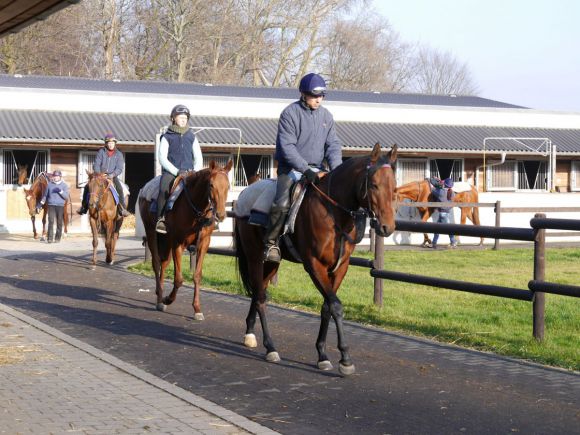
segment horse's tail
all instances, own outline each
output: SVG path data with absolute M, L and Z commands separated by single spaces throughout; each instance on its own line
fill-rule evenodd
M 254 292 L 250 282 L 248 265 L 247 256 L 241 239 L 240 230 L 238 227 L 239 218 L 235 218 L 234 221 L 233 231 L 234 247 L 238 275 L 238 279 L 242 282 L 244 288 L 248 296 L 252 297 Z

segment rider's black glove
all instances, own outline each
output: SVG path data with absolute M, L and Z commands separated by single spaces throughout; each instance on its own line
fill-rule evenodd
M 313 183 L 317 180 L 318 177 L 316 172 L 310 168 L 309 167 L 303 174 L 308 182 Z

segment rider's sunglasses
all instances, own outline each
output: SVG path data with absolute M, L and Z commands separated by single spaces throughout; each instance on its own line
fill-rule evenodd
M 326 93 L 326 88 L 324 87 L 318 87 L 313 89 L 307 94 L 313 97 L 325 97 Z

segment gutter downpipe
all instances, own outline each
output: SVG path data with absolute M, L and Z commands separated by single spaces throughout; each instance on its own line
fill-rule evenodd
M 506 156 L 507 152 L 500 152 L 500 161 L 491 163 L 486 166 L 486 141 L 489 139 L 496 139 L 494 138 L 484 138 L 483 145 L 483 165 L 476 167 L 475 174 L 475 182 L 476 186 L 479 186 L 479 169 L 483 168 L 483 175 L 482 192 L 486 192 L 486 167 L 488 168 L 493 166 L 497 166 L 505 163 Z

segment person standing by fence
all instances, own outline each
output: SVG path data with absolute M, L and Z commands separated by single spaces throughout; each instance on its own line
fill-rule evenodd
M 48 214 L 48 221 L 47 242 L 52 243 L 54 242 L 59 243 L 61 239 L 64 217 L 64 206 L 69 196 L 69 187 L 62 179 L 62 172 L 59 170 L 55 170 L 50 178 L 47 188 L 43 197 L 37 206 L 37 213 L 47 202 Z M 56 219 L 56 236 L 54 233 L 54 225 Z
M 448 203 L 452 202 L 454 195 L 452 188 L 454 184 L 452 178 L 446 178 L 442 184 L 435 185 L 431 192 L 435 203 L 436 202 Z M 437 223 L 441 223 L 448 224 L 450 219 L 450 213 L 452 212 L 452 208 L 448 206 L 438 207 L 438 218 Z M 450 240 L 450 248 L 454 249 L 458 246 L 454 235 L 450 234 L 449 236 Z M 433 238 L 432 247 L 433 249 L 437 249 L 437 243 L 439 238 L 439 234 L 435 233 Z

